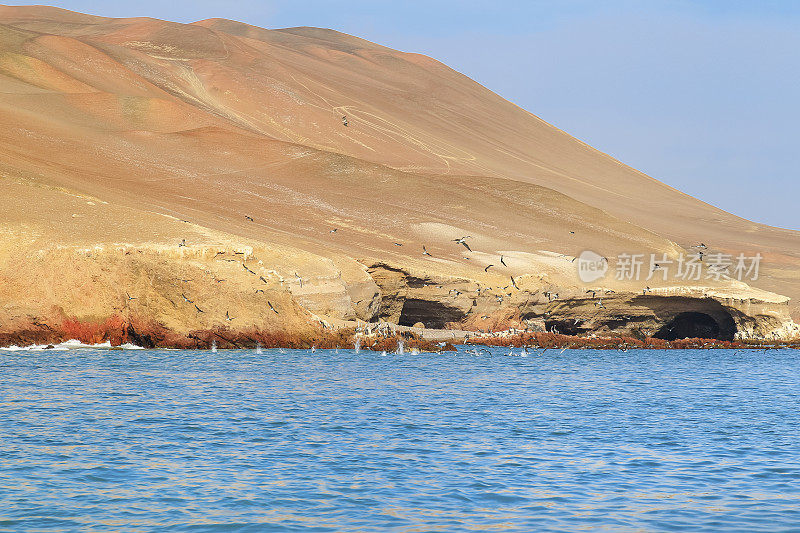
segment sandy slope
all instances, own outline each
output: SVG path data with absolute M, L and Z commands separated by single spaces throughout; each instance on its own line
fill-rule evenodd
M 674 254 L 701 241 L 718 251 L 765 254 L 764 271 L 756 286 L 800 300 L 800 233 L 751 223 L 689 197 L 589 147 L 431 58 L 396 51 L 330 30 L 310 28 L 267 30 L 217 18 L 188 25 L 149 19 L 108 19 L 41 7 L 0 7 L 0 163 L 5 207 L 0 219 L 7 236 L 3 257 L 66 246 L 74 248 L 125 242 L 158 252 L 148 263 L 180 264 L 187 248 L 176 246 L 184 238 L 190 246 L 219 245 L 261 247 L 260 266 L 285 279 L 305 278 L 308 282 L 276 285 L 283 298 L 325 315 L 369 318 L 368 301 L 376 287 L 365 267 L 381 261 L 433 276 L 455 276 L 491 284 L 507 283 L 508 276 L 535 276 L 539 287 L 580 287 L 568 259 L 588 248 L 610 257 L 622 252 Z M 277 318 L 262 312 L 263 302 L 243 303 L 237 290 L 222 298 L 271 324 Z M 184 312 L 158 319 L 176 328 L 203 325 L 198 316 Z M 77 197 L 93 198 L 92 210 L 73 217 Z M 175 300 L 180 285 L 169 284 L 153 293 Z M 471 253 L 451 240 L 471 234 Z M 48 305 L 56 303 L 74 296 L 49 295 Z M 155 298 L 143 312 L 153 314 L 159 304 Z M 221 262 L 204 256 L 205 270 Z M 24 297 L 5 290 L 7 302 Z M 506 268 L 497 264 L 501 254 L 510 259 Z M 621 288 L 639 291 L 642 283 Z M 421 255 L 423 244 L 432 256 Z

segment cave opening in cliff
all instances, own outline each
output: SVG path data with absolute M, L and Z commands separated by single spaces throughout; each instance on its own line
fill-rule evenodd
M 465 313 L 461 310 L 457 308 L 445 305 L 440 302 L 420 299 L 406 299 L 403 304 L 398 323 L 403 326 L 412 326 L 420 322 L 424 324 L 426 328 L 443 329 L 447 323 L 454 322 L 461 322 L 465 317 Z
M 724 317 L 721 324 L 713 317 L 705 313 L 697 312 L 684 312 L 677 315 L 652 336 L 669 341 L 687 338 L 698 338 L 724 340 L 733 340 L 736 330 L 735 324 L 730 316 Z
M 573 319 L 567 319 L 563 320 L 549 320 L 545 321 L 545 330 L 548 332 L 566 335 L 580 335 L 587 332 L 586 328 L 580 327 L 580 321 Z

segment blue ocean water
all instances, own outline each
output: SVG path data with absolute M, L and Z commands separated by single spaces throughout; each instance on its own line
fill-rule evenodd
M 555 351 L 510 358 L 506 348 L 487 352 L 383 356 L 372 352 L 242 351 L 127 351 L 85 350 L 0 353 L 0 530 L 25 531 L 574 531 L 584 529 L 618 531 L 800 531 L 800 351 Z

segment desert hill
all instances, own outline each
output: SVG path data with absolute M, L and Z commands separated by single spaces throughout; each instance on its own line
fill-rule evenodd
M 269 30 L 219 18 L 185 25 L 147 18 L 109 19 L 38 6 L 0 8 L 0 183 L 3 210 L 0 216 L 0 327 L 11 330 L 68 319 L 102 322 L 118 316 L 184 334 L 214 327 L 292 330 L 315 327 L 321 321 L 455 322 L 479 327 L 481 317 L 517 316 L 560 324 L 581 316 L 583 331 L 662 327 L 680 313 L 723 304 L 740 334 L 787 336 L 794 330 L 785 322 L 800 300 L 800 233 L 748 222 L 666 186 L 573 138 L 432 58 L 398 51 L 331 30 L 308 28 Z M 764 256 L 760 279 L 745 284 L 731 281 L 616 281 L 612 273 L 593 286 L 614 290 L 609 311 L 597 310 L 576 274 L 573 258 L 588 249 L 612 259 L 622 253 L 685 255 L 702 241 L 710 252 Z M 269 310 L 265 290 L 284 313 Z M 470 250 L 452 240 L 468 235 Z

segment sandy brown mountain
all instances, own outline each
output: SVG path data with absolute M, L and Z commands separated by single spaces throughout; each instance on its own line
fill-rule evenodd
M 678 321 L 713 319 L 721 336 L 789 336 L 797 332 L 787 317 L 800 318 L 800 233 L 748 222 L 677 191 L 584 144 L 430 57 L 397 51 L 331 30 L 304 28 L 268 30 L 218 18 L 185 25 L 147 18 L 109 19 L 44 7 L 0 7 L 0 302 L 0 331 L 11 340 L 16 332 L 55 327 L 63 322 L 148 324 L 179 336 L 216 328 L 295 332 L 355 319 L 441 327 L 449 322 L 484 331 L 502 317 L 515 316 L 550 328 L 654 334 Z M 621 253 L 666 254 L 673 259 L 702 242 L 713 252 L 764 256 L 760 278 L 747 284 L 730 281 L 615 281 L 613 258 Z M 572 259 L 587 248 L 612 259 L 610 275 L 592 285 L 579 282 Z M 600 289 L 606 296 L 602 307 L 588 289 Z M 468 235 L 471 251 L 452 240 Z

